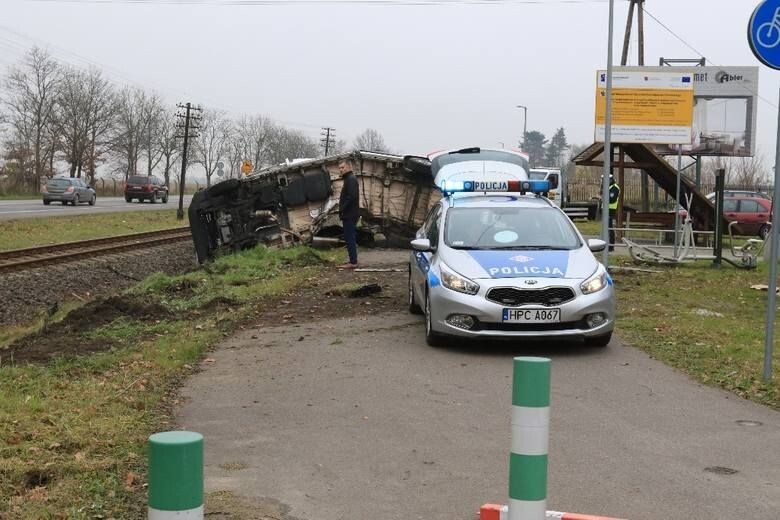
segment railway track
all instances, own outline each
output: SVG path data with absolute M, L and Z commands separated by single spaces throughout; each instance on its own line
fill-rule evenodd
M 133 250 L 144 249 L 186 240 L 191 240 L 191 233 L 189 227 L 182 227 L 163 230 L 72 242 L 14 250 L 0 252 L 0 272 L 18 271 L 53 264 Z

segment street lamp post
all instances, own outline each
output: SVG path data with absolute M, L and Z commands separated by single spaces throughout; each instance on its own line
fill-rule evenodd
M 526 138 L 527 128 L 527 107 L 522 105 L 517 105 L 516 108 L 520 108 L 523 109 L 524 113 L 524 118 L 523 135 L 521 149 L 523 151 L 525 151 Z

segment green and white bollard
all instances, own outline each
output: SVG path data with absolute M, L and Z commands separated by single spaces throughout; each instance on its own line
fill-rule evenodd
M 510 467 L 509 472 L 509 520 L 545 520 L 546 512 L 549 426 L 550 378 L 550 359 L 534 357 L 515 357 L 513 365 L 513 376 Z
M 203 494 L 203 436 L 199 433 L 183 431 L 171 431 L 153 434 L 149 438 L 149 474 L 148 497 L 148 520 L 200 520 L 204 519 Z

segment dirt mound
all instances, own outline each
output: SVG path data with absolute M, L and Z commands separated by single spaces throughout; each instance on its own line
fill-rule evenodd
M 112 347 L 111 343 L 102 339 L 86 339 L 82 337 L 84 333 L 104 326 L 119 318 L 126 317 L 143 321 L 161 320 L 169 316 L 170 312 L 162 306 L 142 301 L 139 297 L 127 295 L 116 295 L 108 298 L 94 301 L 69 313 L 63 320 L 45 327 L 41 332 L 24 338 L 0 351 L 4 363 L 11 362 L 30 362 L 37 363 L 46 362 L 57 357 L 80 355 L 108 350 Z

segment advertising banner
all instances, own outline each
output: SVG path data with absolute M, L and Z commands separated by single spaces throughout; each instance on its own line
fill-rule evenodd
M 718 156 L 751 156 L 755 155 L 758 87 L 758 67 L 727 66 L 723 67 L 616 67 L 613 73 L 613 85 L 617 84 L 616 78 L 629 74 L 636 78 L 638 73 L 642 77 L 670 71 L 680 74 L 691 74 L 693 87 L 693 119 L 689 138 L 686 142 L 670 141 L 663 143 L 657 140 L 654 148 L 657 153 L 676 155 L 681 143 L 683 153 L 693 155 Z M 616 139 L 613 127 L 613 141 L 618 142 L 651 142 L 645 141 Z M 600 134 L 597 126 L 597 139 L 603 141 L 603 118 Z M 603 90 L 605 83 L 599 82 L 599 90 Z M 599 72 L 599 80 L 605 72 Z M 597 115 L 600 107 L 597 100 Z M 613 125 L 616 118 L 613 112 Z
M 659 72 L 614 70 L 612 78 L 612 142 L 619 143 L 676 144 L 690 144 L 693 120 L 693 78 L 690 73 L 667 69 Z M 606 110 L 606 71 L 599 71 L 597 78 L 596 107 L 596 125 L 595 140 L 603 142 Z

